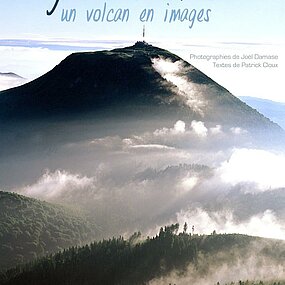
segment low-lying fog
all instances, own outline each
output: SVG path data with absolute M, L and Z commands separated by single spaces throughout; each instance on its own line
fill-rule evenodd
M 178 120 L 160 127 L 151 121 L 142 124 L 139 120 L 131 128 L 129 123 L 121 121 L 112 124 L 107 122 L 96 128 L 86 122 L 72 122 L 72 127 L 67 124 L 52 125 L 48 128 L 23 128 L 21 135 L 16 136 L 11 144 L 3 144 L 0 164 L 1 190 L 16 192 L 31 197 L 59 204 L 64 204 L 81 210 L 103 230 L 98 237 L 122 234 L 129 234 L 136 230 L 140 230 L 150 234 L 155 233 L 160 226 L 174 222 L 187 223 L 195 226 L 195 232 L 209 234 L 215 230 L 219 233 L 241 233 L 281 239 L 285 239 L 285 177 L 283 171 L 285 163 L 285 153 L 278 149 L 262 149 L 251 142 L 248 130 L 235 126 L 230 128 L 221 125 L 209 126 L 201 121 L 186 122 Z

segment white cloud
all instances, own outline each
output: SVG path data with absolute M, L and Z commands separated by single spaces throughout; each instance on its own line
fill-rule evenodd
M 158 150 L 175 150 L 175 148 L 173 147 L 169 147 L 164 145 L 154 144 L 144 144 L 140 145 L 131 145 L 130 148 L 135 149 L 141 149 Z
M 182 191 L 184 193 L 190 192 L 198 183 L 199 179 L 198 177 L 192 174 L 190 174 L 183 178 L 180 185 L 181 185 Z
M 105 151 L 114 151 L 127 153 L 131 150 L 139 149 L 165 150 L 177 150 L 188 149 L 194 146 L 197 149 L 204 149 L 208 147 L 213 148 L 223 148 L 224 145 L 221 139 L 225 139 L 228 133 L 223 132 L 221 124 L 208 129 L 203 121 L 193 121 L 188 124 L 182 120 L 179 120 L 174 123 L 172 127 L 164 127 L 157 129 L 152 132 L 145 132 L 138 135 L 131 135 L 125 138 L 118 136 L 109 136 L 100 138 L 96 138 L 87 143 L 89 147 L 99 148 Z M 206 164 L 205 160 L 210 156 L 196 153 L 200 164 Z M 231 144 L 230 138 L 226 140 L 227 144 Z M 191 155 L 195 154 L 193 151 Z
M 85 188 L 92 186 L 94 182 L 94 179 L 79 175 L 80 174 L 71 174 L 65 171 L 58 170 L 52 173 L 48 171 L 34 184 L 23 187 L 16 191 L 24 195 L 36 198 L 50 200 L 54 200 L 60 197 L 66 193 L 71 192 L 75 190 L 77 191 L 81 191 Z
M 193 135 L 200 137 L 207 137 L 208 133 L 208 130 L 203 121 L 197 121 L 193 120 L 191 123 L 191 130 L 186 130 L 186 123 L 183 121 L 179 120 L 175 123 L 173 128 L 169 128 L 163 127 L 165 128 L 155 130 L 153 134 L 155 135 L 153 136 L 167 136 L 186 135 L 190 136 Z M 221 129 L 222 128 L 217 126 L 217 128 Z M 217 134 L 217 131 L 213 131 L 216 132 Z
M 106 136 L 108 137 L 97 138 L 93 139 L 88 145 L 92 147 L 96 147 L 103 148 L 107 150 L 119 150 L 123 148 L 126 143 L 124 140 L 123 140 L 118 136 Z
M 171 83 L 178 88 L 178 92 L 176 92 L 186 105 L 187 105 L 195 112 L 203 116 L 205 107 L 207 104 L 203 97 L 203 93 L 206 92 L 208 87 L 193 83 L 189 81 L 185 75 L 191 67 L 185 68 L 183 61 L 179 61 L 173 62 L 170 60 L 160 58 L 156 58 L 152 60 L 154 69 L 165 79 Z
M 211 128 L 210 129 L 211 134 L 216 135 L 223 133 L 222 128 L 222 126 L 220 125 L 216 125 L 215 127 Z
M 164 77 L 169 75 L 172 74 L 176 74 L 180 72 L 183 67 L 183 62 L 181 61 L 172 62 L 171 60 L 164 59 L 160 58 L 157 58 L 153 59 L 153 65 L 156 70 Z
M 185 134 L 186 130 L 186 125 L 184 121 L 178 120 L 174 125 L 174 127 L 173 128 L 169 128 L 163 127 L 165 128 L 155 130 L 153 133 L 154 136 L 165 136 L 170 135 L 172 136 Z
M 204 123 L 200 121 L 194 121 L 196 120 L 192 121 L 191 126 L 194 132 L 200 137 L 206 137 L 208 133 L 208 129 L 205 127 Z
M 266 208 L 255 205 L 256 211 L 248 211 L 245 222 L 239 222 L 235 219 L 240 216 L 236 211 L 240 207 L 236 207 L 232 200 L 223 205 L 219 195 L 229 189 L 228 185 L 223 184 L 212 176 L 213 170 L 193 167 L 189 165 L 170 166 L 180 153 L 169 149 L 162 145 L 131 145 L 130 149 L 135 150 L 129 154 L 135 156 L 128 161 L 121 159 L 119 164 L 113 159 L 107 163 L 96 167 L 90 177 L 62 170 L 58 170 L 54 172 L 47 172 L 35 182 L 29 185 L 10 190 L 24 195 L 52 202 L 67 204 L 92 212 L 97 223 L 104 224 L 110 215 L 122 215 L 118 220 L 132 231 L 136 218 L 142 221 L 138 229 L 143 230 L 153 226 L 153 223 L 166 223 L 177 218 L 179 223 L 183 224 L 186 220 L 189 225 L 194 225 L 198 233 L 210 233 L 214 230 L 221 232 L 233 232 L 279 238 L 285 237 L 284 221 L 278 210 L 274 211 L 274 205 L 267 204 Z M 219 204 L 221 210 L 216 212 L 210 212 L 201 208 L 208 208 L 209 202 L 213 205 Z M 121 234 L 121 225 L 113 229 L 117 234 Z M 242 201 L 244 193 L 238 193 L 237 201 Z M 187 209 L 190 205 L 198 209 L 181 211 L 181 209 Z M 99 209 L 105 215 L 101 216 L 95 211 Z M 145 161 L 141 158 L 146 152 Z M 184 161 L 191 161 L 191 156 Z M 161 165 L 155 168 L 156 163 Z M 255 199 L 250 194 L 250 199 Z M 166 160 L 160 162 L 161 158 Z M 221 189 L 220 193 L 216 188 Z M 228 208 L 232 211 L 224 210 Z M 177 158 L 182 161 L 181 157 Z
M 174 126 L 174 130 L 178 133 L 185 133 L 185 127 L 186 125 L 184 121 L 178 120 L 175 124 Z
M 230 131 L 234 134 L 236 135 L 247 134 L 248 133 L 247 130 L 245 130 L 239 127 L 232 127 L 231 129 L 230 127 Z
M 278 188 L 285 187 L 285 178 L 284 174 L 285 158 L 284 154 L 277 154 L 267 151 L 263 150 L 251 149 L 235 149 L 232 154 L 228 161 L 223 162 L 221 166 L 217 170 L 218 175 L 220 176 L 223 182 L 228 183 L 234 185 L 241 183 L 255 183 L 259 191 L 263 191 L 274 188 Z M 254 186 L 252 191 L 257 191 Z
M 285 239 L 285 226 L 275 215 L 271 210 L 267 210 L 263 213 L 250 217 L 248 220 L 240 222 L 236 221 L 235 220 L 232 212 L 227 211 L 215 212 L 207 212 L 198 207 L 197 209 L 186 211 L 182 211 L 177 214 L 177 220 L 182 226 L 186 221 L 190 226 L 195 225 L 195 232 L 199 234 L 209 234 L 215 230 L 219 233 L 235 233 L 244 234 L 263 237 L 268 238 Z

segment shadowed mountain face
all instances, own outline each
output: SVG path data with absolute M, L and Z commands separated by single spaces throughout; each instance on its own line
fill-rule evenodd
M 268 128 L 277 130 L 278 127 L 256 111 L 249 107 L 194 67 L 177 56 L 167 51 L 154 47 L 143 42 L 138 42 L 134 46 L 115 50 L 85 53 L 76 53 L 69 56 L 52 70 L 43 76 L 23 86 L 0 92 L 0 113 L 2 120 L 41 118 L 50 118 L 54 116 L 59 116 L 64 118 L 76 115 L 88 114 L 92 116 L 102 114 L 111 116 L 125 114 L 136 116 L 140 114 L 167 117 L 173 116 L 186 120 L 201 120 L 215 124 L 227 124 L 250 128 Z

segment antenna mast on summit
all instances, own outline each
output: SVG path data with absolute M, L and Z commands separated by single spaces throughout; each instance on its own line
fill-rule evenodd
M 145 25 L 143 25 L 143 42 L 145 38 Z

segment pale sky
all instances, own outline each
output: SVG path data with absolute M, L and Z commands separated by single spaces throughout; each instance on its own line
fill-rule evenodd
M 57 8 L 51 16 L 47 16 L 46 11 L 50 11 L 55 4 L 56 0 L 37 1 L 33 0 L 18 0 L 8 1 L 0 0 L 0 72 L 14 72 L 24 77 L 28 80 L 32 80 L 48 71 L 57 64 L 69 54 L 75 51 L 108 49 L 120 46 L 130 45 L 141 38 L 143 23 L 138 19 L 143 9 L 154 9 L 153 22 L 146 22 L 146 41 L 174 52 L 193 64 L 237 96 L 249 96 L 260 97 L 285 102 L 285 95 L 283 90 L 281 74 L 285 74 L 284 52 L 285 0 L 232 0 L 159 0 L 155 1 L 81 0 L 59 0 Z M 279 59 L 268 62 L 279 65 L 274 68 L 240 68 L 214 67 L 213 61 L 198 59 L 190 59 L 190 54 L 201 55 L 226 55 L 232 57 L 236 54 L 242 57 L 244 53 L 248 54 L 271 55 L 277 55 Z M 127 22 L 121 23 L 108 22 L 101 17 L 99 22 L 87 21 L 87 9 L 90 16 L 92 9 L 101 9 L 101 16 L 106 2 L 106 14 L 112 9 L 129 9 L 129 18 Z M 169 23 L 164 21 L 166 10 L 179 9 L 189 9 L 188 17 L 192 10 L 196 9 L 196 17 L 193 24 L 189 19 L 182 22 Z M 76 9 L 76 17 L 74 22 L 61 22 L 62 9 Z M 200 23 L 197 17 L 201 9 L 205 9 Z M 245 63 L 259 63 L 263 64 L 263 60 L 250 60 Z M 0 90 L 8 87 L 2 83 L 0 77 Z M 234 64 L 234 60 L 227 60 L 223 63 Z M 208 22 L 206 15 L 208 9 L 208 16 Z

